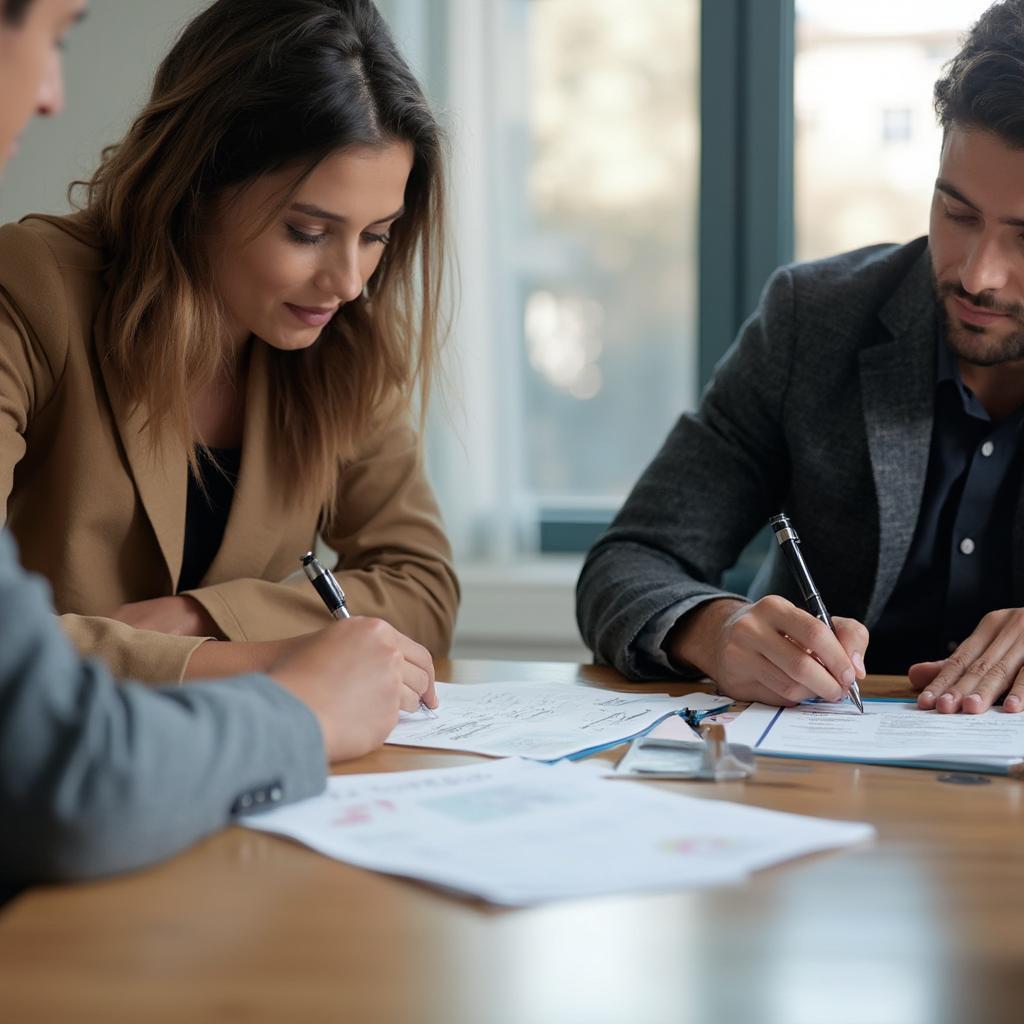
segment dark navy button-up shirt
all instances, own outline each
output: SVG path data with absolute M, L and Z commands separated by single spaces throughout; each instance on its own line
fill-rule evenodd
M 933 430 L 925 486 L 913 540 L 895 589 L 872 632 L 865 663 L 869 672 L 902 674 L 915 662 L 942 659 L 975 629 L 985 612 L 1012 606 L 1012 528 L 1021 475 L 1020 443 L 1024 406 L 998 424 L 994 422 L 973 392 L 962 382 L 956 359 L 940 333 Z

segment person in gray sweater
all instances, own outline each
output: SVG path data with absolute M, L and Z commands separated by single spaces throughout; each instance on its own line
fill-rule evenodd
M 865 672 L 909 674 L 923 708 L 980 714 L 1001 698 L 1008 713 L 1024 710 L 1024 321 L 1024 0 L 1004 0 L 985 11 L 934 88 L 943 137 L 928 236 L 903 246 L 878 246 L 776 271 L 733 347 L 717 368 L 696 412 L 682 416 L 611 526 L 590 551 L 578 583 L 579 629 L 597 657 L 634 678 L 708 675 L 731 697 L 786 705 L 810 697 L 839 700 Z M 771 515 L 788 514 L 835 627 L 835 634 L 806 610 L 776 543 L 747 595 L 725 592 L 721 577 Z
M 397 721 L 399 710 L 436 705 L 432 662 L 426 650 L 378 619 L 356 618 L 336 623 L 315 634 L 273 645 L 277 660 L 270 673 L 158 688 L 114 680 L 101 662 L 81 659 L 61 630 L 42 579 L 32 578 L 19 567 L 14 542 L 0 532 L 0 822 L 0 889 L 40 881 L 87 878 L 135 868 L 166 857 L 230 822 L 236 814 L 311 796 L 324 788 L 327 762 L 358 756 L 379 746 Z M 85 12 L 85 0 L 0 0 L 0 169 L 14 148 L 21 130 L 32 114 L 56 114 L 63 102 L 59 49 L 66 33 Z M 197 652 L 214 672 L 222 642 L 208 640 Z M 266 662 L 266 646 L 251 644 L 254 664 Z

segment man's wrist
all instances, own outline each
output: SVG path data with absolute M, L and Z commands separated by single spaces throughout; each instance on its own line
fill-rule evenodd
M 679 671 L 697 671 L 709 677 L 714 672 L 714 659 L 719 637 L 728 619 L 747 602 L 731 597 L 722 597 L 709 600 L 692 609 L 678 619 L 665 638 L 662 647 L 673 666 Z

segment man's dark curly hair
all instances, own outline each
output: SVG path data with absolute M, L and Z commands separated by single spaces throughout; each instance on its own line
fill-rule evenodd
M 968 33 L 960 51 L 945 67 L 943 76 L 936 83 L 934 93 L 935 109 L 945 134 L 953 125 L 991 131 L 1013 148 L 1024 148 L 1024 0 L 1001 0 L 987 9 Z

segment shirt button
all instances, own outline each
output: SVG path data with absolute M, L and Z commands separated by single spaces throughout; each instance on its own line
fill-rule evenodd
M 969 537 L 964 539 L 960 542 L 959 549 L 965 555 L 969 555 L 973 553 L 975 549 L 975 542 Z
M 994 450 L 994 444 L 990 441 L 985 441 L 981 446 L 980 451 L 983 457 L 987 457 L 991 456 Z
M 241 808 L 247 809 L 253 805 L 253 797 L 251 793 L 247 793 L 242 795 L 239 801 Z
M 276 802 L 281 800 L 283 796 L 283 792 L 280 786 L 274 785 L 270 791 L 270 797 L 271 801 Z

